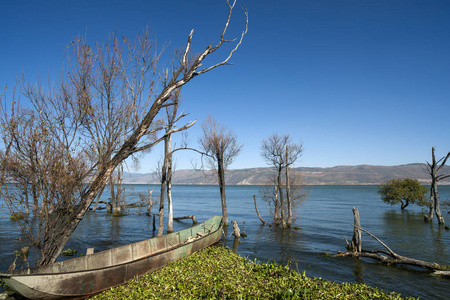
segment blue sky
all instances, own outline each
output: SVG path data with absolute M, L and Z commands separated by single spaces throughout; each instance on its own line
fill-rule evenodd
M 231 60 L 234 64 L 196 78 L 183 89 L 184 111 L 189 113 L 187 120 L 197 119 L 198 123 L 189 132 L 194 147 L 201 132 L 200 124 L 209 113 L 219 122 L 234 130 L 244 149 L 231 168 L 264 167 L 265 163 L 260 156 L 260 142 L 274 132 L 290 134 L 294 140 L 303 142 L 305 151 L 297 166 L 324 167 L 365 164 L 392 165 L 426 161 L 430 159 L 432 146 L 436 146 L 439 158 L 450 151 L 449 127 L 450 85 L 450 1 L 282 1 L 249 0 L 238 1 L 238 5 L 245 4 L 249 13 L 249 31 L 241 47 Z M 135 36 L 149 25 L 160 46 L 183 47 L 191 29 L 195 29 L 193 50 L 201 51 L 207 44 L 217 41 L 227 14 L 227 6 L 223 0 L 112 1 L 3 1 L 0 22 L 0 86 L 8 85 L 10 92 L 15 76 L 23 72 L 29 80 L 52 78 L 63 65 L 66 45 L 77 35 L 87 32 L 88 42 L 105 41 L 107 34 L 115 30 L 123 36 Z M 234 13 L 228 37 L 238 37 L 244 25 L 244 14 L 238 8 Z M 162 151 L 158 146 L 151 154 L 142 159 L 140 172 L 152 172 Z M 195 154 L 177 152 L 177 169 L 191 168 L 191 160 L 199 160 Z M 220 54 L 209 61 L 220 60 Z

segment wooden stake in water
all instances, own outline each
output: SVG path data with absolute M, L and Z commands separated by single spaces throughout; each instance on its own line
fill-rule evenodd
M 361 252 L 362 247 L 361 246 L 361 232 L 360 227 L 361 229 L 359 213 L 358 209 L 354 207 L 352 210 L 353 211 L 354 219 L 354 231 L 352 239 L 352 244 L 351 244 L 353 253 L 354 252 Z

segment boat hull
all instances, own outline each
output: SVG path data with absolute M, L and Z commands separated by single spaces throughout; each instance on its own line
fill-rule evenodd
M 117 248 L 70 260 L 57 263 L 42 268 L 20 271 L 24 274 L 1 273 L 0 278 L 10 287 L 25 297 L 32 299 L 50 299 L 83 298 L 96 294 L 109 288 L 123 284 L 134 278 L 165 266 L 169 262 L 174 261 L 214 244 L 220 239 L 222 232 L 222 217 L 213 217 L 207 221 L 194 227 L 170 234 Z

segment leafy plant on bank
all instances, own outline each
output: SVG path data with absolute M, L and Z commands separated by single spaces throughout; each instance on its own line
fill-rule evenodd
M 235 299 L 403 299 L 400 294 L 394 292 L 386 293 L 378 289 L 363 284 L 347 283 L 341 284 L 317 278 L 311 278 L 302 273 L 297 272 L 285 266 L 274 263 L 261 263 L 249 260 L 221 247 L 209 247 L 180 260 L 152 273 L 136 278 L 125 285 L 114 288 L 96 296 L 92 299 Z

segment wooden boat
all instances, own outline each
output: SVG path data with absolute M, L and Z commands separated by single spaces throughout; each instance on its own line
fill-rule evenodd
M 48 299 L 85 298 L 115 286 L 123 284 L 133 278 L 162 267 L 169 262 L 174 261 L 214 244 L 220 239 L 222 232 L 222 216 L 216 216 L 200 224 L 190 228 L 162 236 L 77 258 L 54 263 L 50 265 L 34 268 L 0 272 L 0 277 L 6 285 L 25 297 L 32 299 Z

